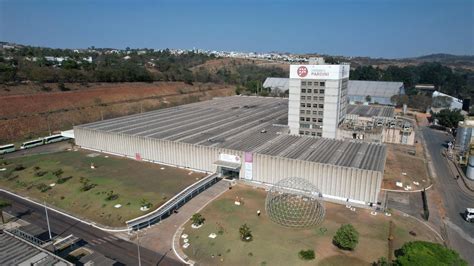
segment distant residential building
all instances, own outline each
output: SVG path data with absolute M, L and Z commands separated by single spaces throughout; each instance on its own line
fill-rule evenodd
M 88 62 L 91 63 L 93 62 L 93 60 L 91 56 L 84 58 L 83 59 L 83 60 Z
M 61 63 L 65 60 L 70 59 L 67 57 L 60 57 L 48 56 L 43 57 L 48 61 L 52 62 L 56 62 L 60 64 Z
M 348 98 L 351 103 L 374 103 L 384 105 L 393 105 L 391 98 L 397 95 L 404 95 L 405 93 L 403 82 L 376 81 L 350 80 L 348 84 Z

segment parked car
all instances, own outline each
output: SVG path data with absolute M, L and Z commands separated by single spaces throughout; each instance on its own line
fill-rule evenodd
M 474 208 L 466 208 L 465 215 L 465 220 L 468 222 L 474 222 Z

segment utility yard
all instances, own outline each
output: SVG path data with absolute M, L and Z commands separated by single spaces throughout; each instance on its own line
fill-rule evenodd
M 177 168 L 82 150 L 74 151 L 70 150 L 49 154 L 35 155 L 0 161 L 0 186 L 22 195 L 27 196 L 40 202 L 45 201 L 49 204 L 76 216 L 81 217 L 106 226 L 116 227 L 125 226 L 125 221 L 142 215 L 157 208 L 180 191 L 205 176 L 205 174 Z M 143 205 L 148 205 L 149 209 L 145 211 L 139 210 Z
M 185 224 L 183 233 L 188 235 L 186 242 L 190 243 L 186 249 L 182 249 L 188 257 L 201 265 L 350 265 L 368 265 L 382 256 L 386 257 L 395 250 L 401 247 L 406 241 L 423 240 L 437 242 L 435 234 L 422 224 L 413 218 L 401 216 L 396 213 L 389 217 L 379 213 L 375 216 L 371 215 L 369 210 L 361 209 L 351 210 L 342 205 L 330 203 L 325 203 L 326 209 L 326 217 L 321 225 L 304 229 L 294 229 L 281 226 L 270 221 L 265 211 L 265 203 L 266 191 L 244 185 L 237 185 L 212 202 L 200 212 L 205 219 L 204 224 L 198 229 L 193 229 L 190 222 Z M 333 245 L 332 239 L 337 229 L 343 224 L 351 223 L 359 233 L 359 243 L 354 251 L 344 251 Z M 253 238 L 251 242 L 240 241 L 239 227 L 245 223 L 249 225 Z M 308 249 L 313 249 L 316 256 L 315 260 L 305 261 L 298 257 L 298 251 Z M 390 222 L 393 222 L 391 232 L 393 239 L 389 249 Z M 234 203 L 237 197 L 242 201 L 240 206 Z M 185 240 L 180 237 L 180 246 L 185 245 Z M 261 210 L 262 214 L 257 217 L 257 210 Z M 214 239 L 209 237 L 212 233 L 216 235 Z

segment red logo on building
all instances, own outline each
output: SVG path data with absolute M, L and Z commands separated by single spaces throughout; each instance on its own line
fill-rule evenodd
M 305 66 L 301 66 L 297 69 L 297 73 L 299 77 L 303 77 L 307 76 L 308 72 L 308 70 Z

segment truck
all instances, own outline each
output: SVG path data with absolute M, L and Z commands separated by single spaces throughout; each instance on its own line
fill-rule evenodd
M 468 222 L 474 222 L 474 208 L 466 208 L 465 214 L 464 217 L 465 215 L 465 220 Z

